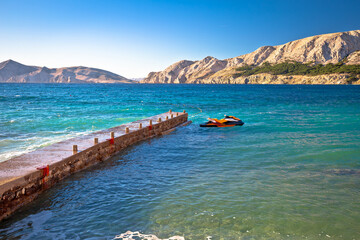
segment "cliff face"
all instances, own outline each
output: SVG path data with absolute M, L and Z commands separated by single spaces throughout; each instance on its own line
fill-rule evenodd
M 84 67 L 53 68 L 51 69 L 45 67 L 27 66 L 19 63 L 12 60 L 10 60 L 0 63 L 0 82 L 25 83 L 131 83 L 135 82 L 119 75 L 106 71 L 100 69 Z
M 273 75 L 265 73 L 261 73 L 263 74 L 259 74 L 248 76 L 243 76 L 235 78 L 231 77 L 215 77 L 199 82 L 195 83 L 212 84 L 334 84 L 360 84 L 360 80 L 356 80 L 352 80 L 350 74 L 332 74 L 312 76 L 292 75 L 293 76 L 283 75 Z M 360 78 L 358 75 L 358 79 Z
M 360 51 L 356 51 L 352 53 L 347 57 L 346 61 L 346 65 L 347 64 L 351 65 L 360 64 Z
M 336 63 L 347 57 L 347 64 L 360 64 L 360 48 L 360 30 L 353 31 L 319 35 L 306 38 L 294 41 L 278 46 L 267 46 L 261 47 L 254 52 L 237 57 L 223 60 L 219 60 L 212 57 L 207 57 L 199 61 L 181 61 L 174 64 L 161 72 L 151 73 L 141 82 L 146 83 L 221 83 L 218 81 L 227 81 L 230 83 L 237 83 L 231 77 L 230 73 L 234 72 L 234 68 L 246 65 L 260 65 L 266 62 L 273 63 L 279 63 L 287 61 L 294 61 L 302 63 L 312 62 L 316 64 L 321 64 Z M 318 76 L 309 77 L 315 81 L 319 80 Z M 274 76 L 272 78 L 283 79 L 283 76 Z M 176 72 L 171 70 L 176 68 Z

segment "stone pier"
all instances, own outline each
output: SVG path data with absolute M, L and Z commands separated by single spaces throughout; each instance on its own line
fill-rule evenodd
M 18 209 L 32 201 L 42 192 L 68 176 L 74 173 L 100 162 L 104 161 L 113 156 L 123 149 L 133 144 L 146 139 L 168 133 L 178 126 L 189 123 L 187 112 L 173 112 L 169 112 L 112 128 L 96 132 L 83 136 L 66 140 L 11 159 L 0 163 L 0 221 L 8 217 Z

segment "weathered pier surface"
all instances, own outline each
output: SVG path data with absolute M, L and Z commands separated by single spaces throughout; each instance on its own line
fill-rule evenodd
M 170 112 L 165 113 L 141 120 L 96 132 L 83 136 L 66 140 L 11 159 L 0 163 L 0 221 L 8 217 L 16 210 L 35 199 L 41 192 L 50 187 L 71 174 L 103 161 L 109 158 L 117 153 L 121 150 L 137 142 L 160 135 L 165 134 L 180 125 L 188 123 L 188 113 Z

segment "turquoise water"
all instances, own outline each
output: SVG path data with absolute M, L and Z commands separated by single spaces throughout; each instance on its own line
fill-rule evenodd
M 213 240 L 220 239 L 360 239 L 360 86 L 352 86 L 189 85 L 40 85 L 0 84 L 0 161 L 54 142 L 74 136 L 136 120 L 173 109 L 179 111 L 186 109 L 194 124 L 178 129 L 171 134 L 134 145 L 108 161 L 76 174 L 46 192 L 11 218 L 0 223 L 0 239 L 111 239 L 116 235 L 131 230 L 164 237 L 180 235 L 188 239 L 204 239 L 211 235 Z M 199 129 L 198 124 L 204 122 L 208 116 L 220 118 L 227 113 L 240 117 L 245 123 L 243 127 Z

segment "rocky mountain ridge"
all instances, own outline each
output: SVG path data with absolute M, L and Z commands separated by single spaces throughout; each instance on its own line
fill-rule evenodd
M 8 60 L 0 63 L 0 82 L 15 83 L 135 83 L 135 82 L 124 77 L 111 72 L 99 69 L 80 66 L 76 67 L 52 68 L 32 66 L 27 66 L 12 60 Z
M 243 78 L 244 83 L 251 83 L 249 79 L 247 80 L 243 77 L 237 80 L 232 74 L 235 68 L 247 65 L 261 65 L 266 62 L 273 64 L 291 61 L 303 63 L 324 64 L 333 63 L 337 63 L 347 58 L 345 64 L 360 64 L 360 30 L 354 30 L 354 31 L 326 34 L 309 37 L 284 44 L 276 46 L 263 46 L 251 53 L 228 59 L 220 60 L 210 56 L 198 61 L 193 61 L 183 60 L 173 64 L 161 72 L 151 72 L 141 83 L 219 83 L 223 82 L 234 83 L 241 83 Z M 278 75 L 271 78 L 273 81 L 267 83 L 283 82 L 284 78 Z M 323 80 L 320 84 L 333 84 L 335 76 L 330 77 L 333 80 L 324 80 L 327 76 L 323 76 Z M 307 76 L 314 79 L 309 82 L 314 85 L 319 76 Z M 297 84 L 297 82 L 285 82 L 286 83 Z M 339 78 L 337 82 L 342 83 Z M 283 80 L 278 81 L 279 77 Z M 341 77 L 346 77 L 346 73 L 345 75 Z

